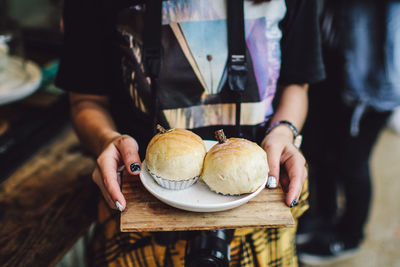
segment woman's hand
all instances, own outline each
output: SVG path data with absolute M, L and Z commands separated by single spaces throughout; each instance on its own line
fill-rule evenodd
M 121 177 L 120 173 L 122 169 L 127 170 L 129 174 L 136 175 L 140 174 L 141 161 L 138 152 L 138 144 L 133 138 L 127 135 L 118 135 L 107 142 L 97 159 L 97 166 L 92 174 L 92 179 L 99 187 L 106 201 L 110 207 L 122 211 L 126 208 L 126 201 L 121 191 Z
M 272 130 L 264 139 L 261 144 L 262 148 L 267 152 L 268 158 L 268 162 L 270 169 L 269 176 L 274 176 L 277 180 L 276 184 L 281 183 L 283 189 L 286 193 L 286 204 L 291 207 L 296 204 L 300 196 L 303 184 L 307 176 L 307 170 L 305 166 L 306 161 L 302 154 L 299 151 L 293 144 L 293 134 L 291 130 L 284 125 L 281 125 Z
M 85 147 L 89 151 L 97 158 L 97 166 L 92 174 L 92 179 L 99 187 L 106 201 L 110 207 L 115 209 L 124 210 L 126 206 L 126 202 L 121 190 L 121 177 L 118 175 L 123 168 L 128 171 L 129 174 L 136 175 L 140 173 L 141 162 L 138 153 L 138 144 L 131 136 L 119 134 L 109 111 L 109 102 L 107 97 L 98 95 L 74 93 L 70 92 L 70 101 L 72 120 L 75 129 L 81 142 Z

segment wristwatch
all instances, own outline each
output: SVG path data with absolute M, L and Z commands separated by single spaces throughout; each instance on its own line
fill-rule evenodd
M 286 125 L 290 128 L 293 133 L 294 136 L 293 141 L 293 145 L 298 149 L 300 148 L 302 141 L 302 136 L 297 129 L 294 124 L 286 120 L 281 120 L 277 122 L 276 122 L 269 127 L 266 131 L 266 135 L 267 135 L 275 128 L 282 124 Z

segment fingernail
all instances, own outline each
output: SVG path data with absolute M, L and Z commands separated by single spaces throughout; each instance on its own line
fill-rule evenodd
M 294 199 L 291 203 L 290 207 L 292 208 L 296 203 L 296 199 Z
M 132 163 L 130 166 L 131 171 L 134 172 L 140 171 L 140 167 L 139 163 Z
M 121 203 L 120 205 L 119 201 L 116 201 L 115 204 L 119 211 L 122 212 L 123 209 Z
M 276 177 L 273 176 L 269 176 L 267 182 L 267 187 L 273 189 L 271 188 L 276 188 L 277 186 L 277 181 Z

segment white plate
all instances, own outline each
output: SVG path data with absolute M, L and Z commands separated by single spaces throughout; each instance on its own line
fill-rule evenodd
M 24 98 L 28 96 L 34 92 L 38 89 L 42 78 L 41 70 L 37 64 L 33 62 L 28 60 L 24 62 L 23 59 L 16 57 L 8 57 L 6 70 L 0 73 L 0 105 L 7 104 Z
M 250 194 L 245 194 L 237 196 L 225 196 L 221 194 L 218 194 L 210 190 L 207 185 L 202 182 L 197 182 L 189 188 L 182 190 L 170 190 L 159 186 L 148 171 L 145 162 L 143 162 L 140 178 L 145 188 L 154 196 L 161 201 L 173 207 L 184 210 L 198 212 L 211 212 L 227 210 L 237 207 L 246 203 L 262 191 L 265 187 L 267 179 L 264 182 L 256 191 Z M 205 143 L 208 151 L 217 142 L 205 140 Z

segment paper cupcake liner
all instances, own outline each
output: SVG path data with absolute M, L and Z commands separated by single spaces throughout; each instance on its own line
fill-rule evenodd
M 185 189 L 189 187 L 195 183 L 198 180 L 199 176 L 186 180 L 178 181 L 174 181 L 162 178 L 154 174 L 149 171 L 149 172 L 154 179 L 158 184 L 164 188 L 174 190 L 180 190 Z

